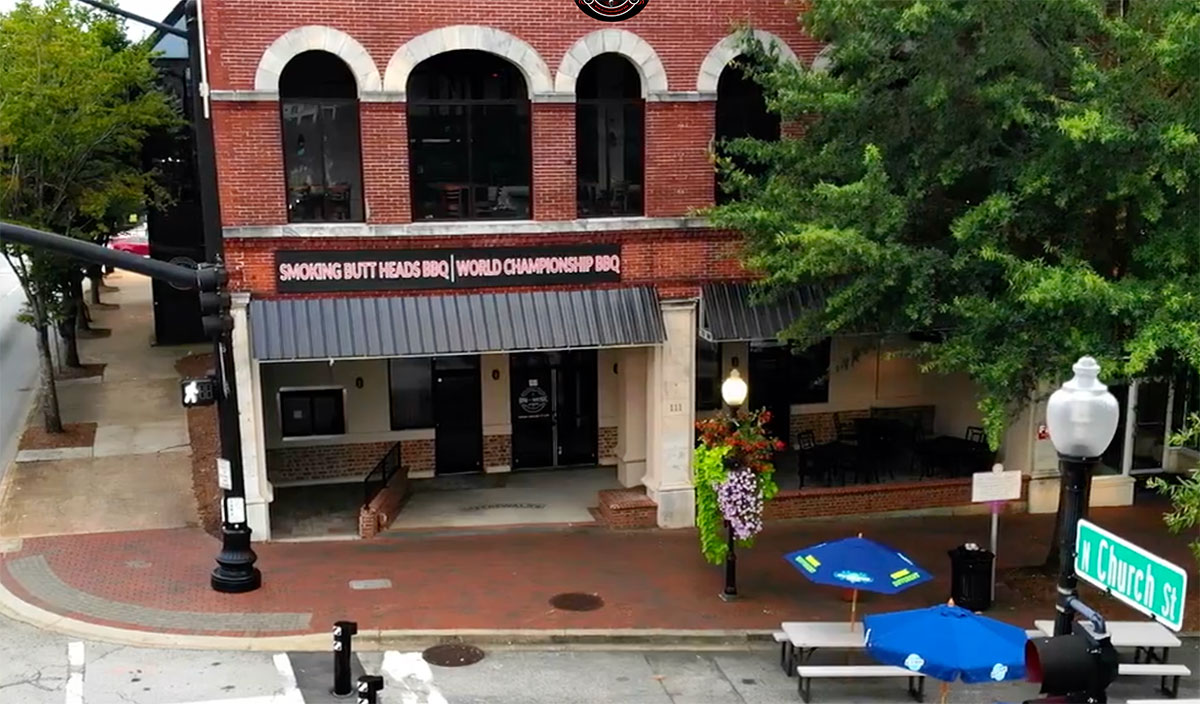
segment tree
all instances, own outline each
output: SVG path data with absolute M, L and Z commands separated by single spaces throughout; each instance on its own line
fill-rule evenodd
M 126 218 L 158 193 L 151 174 L 140 169 L 140 146 L 148 131 L 175 120 L 172 105 L 154 89 L 155 71 L 147 48 L 127 45 L 120 24 L 111 18 L 76 7 L 66 0 L 51 0 L 41 7 L 24 0 L 8 13 L 0 16 L 0 161 L 0 215 L 24 224 L 87 240 L 103 234 L 103 224 L 124 212 Z M 49 326 L 69 318 L 72 336 L 80 302 L 77 288 L 82 264 L 62 256 L 6 243 L 2 250 L 16 272 L 27 298 L 26 320 L 35 328 L 41 367 L 41 406 L 47 431 L 61 432 L 48 335 Z
M 827 45 L 827 67 L 816 70 L 773 61 L 763 47 L 749 46 L 749 66 L 784 119 L 804 126 L 804 135 L 772 144 L 742 140 L 727 145 L 718 165 L 737 200 L 710 212 L 715 224 L 746 232 L 748 265 L 764 273 L 763 295 L 770 296 L 800 285 L 820 285 L 827 304 L 802 316 L 784 335 L 806 344 L 842 332 L 921 332 L 924 341 L 913 350 L 925 371 L 966 372 L 977 385 L 990 442 L 995 448 L 1012 416 L 1062 381 L 1076 359 L 1087 353 L 1099 359 L 1109 382 L 1200 367 L 1200 31 L 1200 0 L 975 0 L 811 0 L 800 19 L 809 34 Z
M 1152 478 L 1147 484 L 1169 498 L 1172 503 L 1172 510 L 1164 515 L 1164 521 L 1172 532 L 1177 533 L 1190 529 L 1192 537 L 1189 546 L 1198 563 L 1200 563 L 1200 538 L 1197 538 L 1195 529 L 1200 523 L 1200 469 L 1194 469 L 1174 482 L 1170 482 L 1161 477 Z M 1200 438 L 1200 413 L 1191 413 L 1183 424 L 1183 429 L 1171 436 L 1170 445 L 1181 447 Z

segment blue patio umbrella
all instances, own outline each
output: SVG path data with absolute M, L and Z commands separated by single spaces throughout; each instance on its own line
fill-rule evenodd
M 944 703 L 950 682 L 961 680 L 966 683 L 995 682 L 1024 678 L 1027 635 L 1023 629 L 980 615 L 951 604 L 868 616 L 864 620 L 866 649 L 871 656 L 882 663 L 905 668 L 943 681 L 942 698 Z
M 891 595 L 930 580 L 932 576 L 902 552 L 872 540 L 859 536 L 822 543 L 784 555 L 787 562 L 815 583 L 852 589 L 851 626 L 854 624 L 858 590 L 862 590 Z

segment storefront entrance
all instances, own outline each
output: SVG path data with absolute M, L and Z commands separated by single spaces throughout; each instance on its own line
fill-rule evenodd
M 790 443 L 790 413 L 793 391 L 790 375 L 791 355 L 787 346 L 766 342 L 751 342 L 749 354 L 749 410 L 767 409 L 771 417 L 766 429 L 774 437 Z
M 482 471 L 482 414 L 479 357 L 474 356 L 438 357 L 433 362 L 436 473 L 440 475 Z
M 595 464 L 597 460 L 598 412 L 596 354 L 594 350 L 516 354 L 510 356 L 512 439 L 512 465 L 517 469 Z

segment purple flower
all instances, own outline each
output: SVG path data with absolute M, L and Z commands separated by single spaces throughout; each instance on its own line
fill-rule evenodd
M 735 538 L 742 540 L 748 539 L 762 530 L 763 497 L 757 476 L 748 468 L 729 471 L 725 481 L 714 485 L 718 501 L 718 505 L 724 518 L 731 525 Z

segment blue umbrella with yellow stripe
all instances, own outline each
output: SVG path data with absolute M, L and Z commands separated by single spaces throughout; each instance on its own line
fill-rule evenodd
M 859 536 L 822 543 L 784 555 L 788 563 L 815 583 L 846 588 L 853 591 L 850 622 L 853 628 L 857 603 L 857 591 L 862 590 L 884 594 L 895 594 L 932 579 L 930 573 L 919 566 L 901 551 Z

